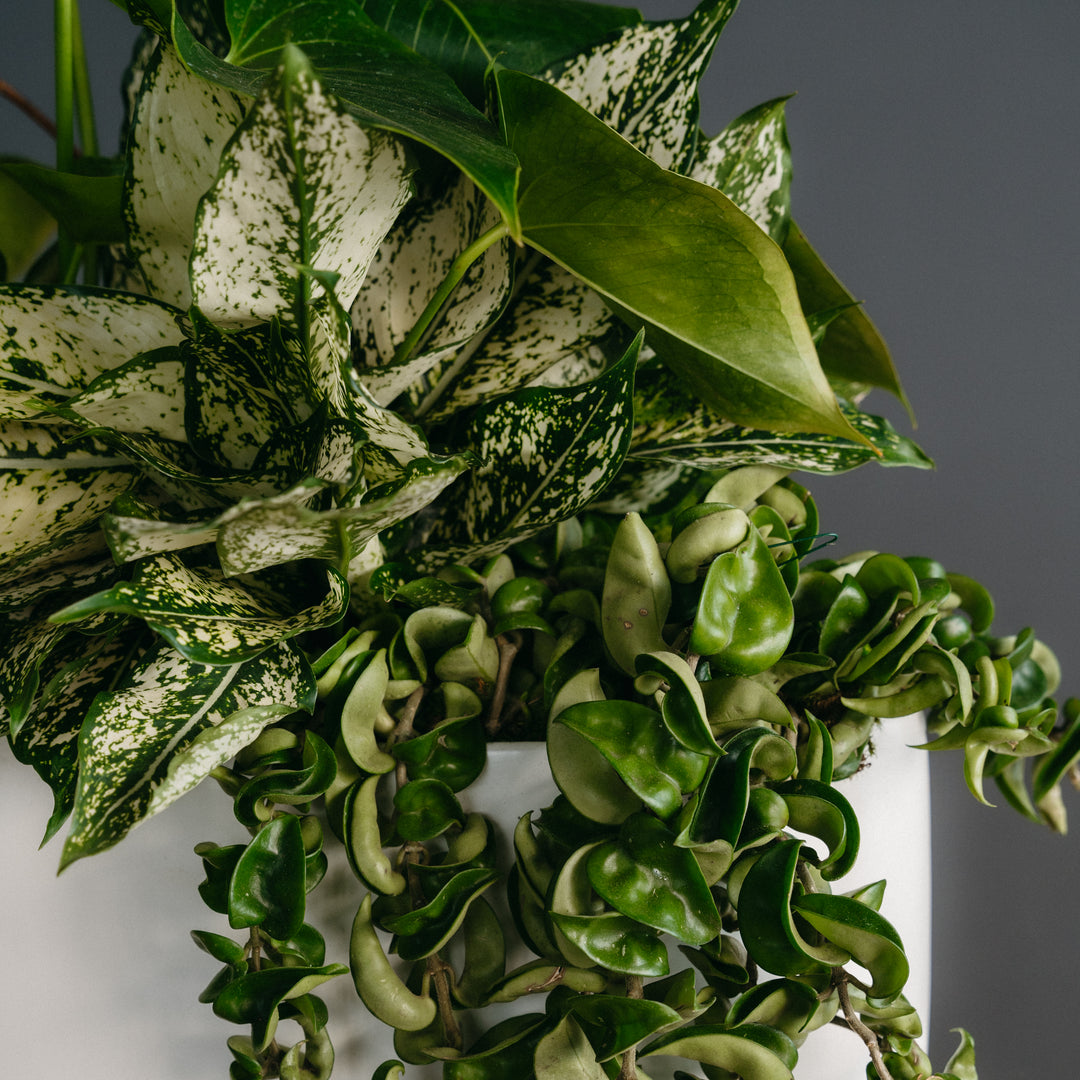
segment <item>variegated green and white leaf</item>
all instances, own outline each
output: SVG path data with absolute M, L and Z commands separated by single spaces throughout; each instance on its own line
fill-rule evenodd
M 66 543 L 50 549 L 45 549 L 23 562 L 13 562 L 0 568 L 0 611 L 9 612 L 25 607 L 41 595 L 58 590 L 76 591 L 86 586 L 99 586 L 102 579 L 101 575 L 116 568 L 100 529 L 95 528 L 68 538 Z
M 498 211 L 464 175 L 443 189 L 421 195 L 406 208 L 378 250 L 352 310 L 352 322 L 356 331 L 362 380 L 375 400 L 386 406 L 456 350 L 472 340 L 495 320 L 509 297 L 512 281 L 509 245 L 506 240 L 491 246 L 473 263 L 437 317 L 420 347 L 407 359 L 393 363 L 397 351 L 461 252 L 481 235 L 499 223 Z
M 308 306 L 324 289 L 303 267 L 337 275 L 336 296 L 346 309 L 351 305 L 371 259 L 410 193 L 404 146 L 397 138 L 377 131 L 367 131 L 325 94 L 299 49 L 289 46 L 284 51 L 284 62 L 223 153 L 220 176 L 199 207 L 192 263 L 193 298 L 205 314 L 221 324 L 245 325 L 278 317 L 306 344 L 310 338 Z
M 683 429 L 682 438 L 672 432 L 670 440 L 650 447 L 646 444 L 631 450 L 632 459 L 674 465 L 687 465 L 706 470 L 725 469 L 754 464 L 770 465 L 822 474 L 842 473 L 872 461 L 883 466 L 904 466 L 927 469 L 933 467 L 933 461 L 911 440 L 898 434 L 888 420 L 847 407 L 841 409 L 852 427 L 867 439 L 873 448 L 835 436 L 813 433 L 780 433 L 750 429 L 717 420 L 709 434 Z
M 552 69 L 544 76 L 617 131 L 664 168 L 682 170 L 690 159 L 697 127 L 698 106 L 697 85 L 721 31 L 737 5 L 737 0 L 716 0 L 703 3 L 685 19 L 641 24 L 626 29 L 612 39 Z
M 245 115 L 249 101 L 188 71 L 171 47 L 161 43 L 143 75 L 136 105 L 127 165 L 125 210 L 129 248 L 149 294 L 185 310 L 191 303 L 189 264 L 198 202 L 216 179 L 221 152 Z
M 776 241 L 780 244 L 786 236 L 790 215 L 791 153 L 784 120 L 784 108 L 787 98 L 779 98 L 760 105 L 739 117 L 711 140 L 699 142 L 688 175 L 693 179 L 719 189 Z
M 620 356 L 633 336 L 622 320 L 612 313 L 598 293 L 560 267 L 534 252 L 518 270 L 518 287 L 507 311 L 477 348 L 463 350 L 439 384 L 432 388 L 420 407 L 427 420 L 436 421 L 519 388 L 533 385 L 575 386 L 596 376 L 605 366 L 610 355 Z
M 332 625 L 341 619 L 348 605 L 348 587 L 342 576 L 330 567 L 265 579 L 228 579 L 215 568 L 197 569 L 185 565 L 176 555 L 162 555 L 138 562 L 133 579 L 70 605 L 53 616 L 57 622 L 76 622 L 103 611 L 140 617 L 189 660 L 202 664 L 229 665 L 248 660 L 303 631 Z
M 139 476 L 124 459 L 103 450 L 98 442 L 69 441 L 72 432 L 55 426 L 45 427 L 14 422 L 5 423 L 0 430 L 0 503 L 5 509 L 0 531 L 0 567 L 24 566 L 47 552 L 60 551 L 59 561 L 68 561 L 64 549 L 81 534 L 96 529 L 98 521 L 117 496 L 133 487 Z
M 102 373 L 117 368 L 131 357 L 180 342 L 181 334 L 176 322 L 179 311 L 149 298 L 90 289 L 70 289 L 25 285 L 0 285 L 0 324 L 5 330 L 0 346 L 0 418 L 41 420 L 40 410 L 33 402 L 59 406 L 84 389 Z
M 269 323 L 226 334 L 194 309 L 193 316 L 194 339 L 182 347 L 186 362 L 183 386 L 186 399 L 186 434 L 197 454 L 224 471 L 250 470 L 271 433 L 297 424 L 307 386 L 296 374 L 292 358 Z
M 94 576 L 84 575 L 79 588 L 38 594 L 25 606 L 8 610 L 0 614 L 0 701 L 8 711 L 11 731 L 17 733 L 30 713 L 40 685 L 40 672 L 64 637 L 72 633 L 71 628 L 50 622 L 51 616 L 71 602 L 73 595 L 85 594 L 95 586 L 99 588 L 116 580 L 117 568 L 109 563 L 97 563 Z M 95 625 L 87 628 L 90 633 L 99 628 Z M 83 637 L 84 651 L 88 650 Z
M 116 683 L 138 659 L 138 642 L 129 634 L 107 634 L 90 637 L 72 632 L 47 657 L 41 668 L 41 688 L 28 719 L 11 736 L 10 743 L 15 757 L 24 764 L 32 766 L 53 791 L 54 807 L 45 831 L 43 843 L 59 830 L 73 807 L 78 769 L 78 737 L 90 706 L 102 687 Z
M 161 508 L 130 493 L 118 498 L 102 520 L 102 527 L 113 556 L 118 563 L 129 562 L 155 555 L 179 551 L 215 542 L 217 528 L 202 515 L 183 515 L 182 520 L 164 518 Z
M 470 455 L 458 455 L 448 458 L 417 459 L 406 466 L 400 480 L 370 490 L 359 504 L 318 512 L 293 502 L 272 499 L 238 508 L 236 513 L 221 524 L 216 543 L 222 569 L 231 574 L 249 573 L 273 565 L 308 558 L 325 560 L 343 568 L 350 566 L 380 531 L 409 518 L 431 502 L 474 462 Z
M 306 662 L 288 645 L 278 645 L 260 657 L 230 666 L 206 666 L 194 662 L 164 644 L 150 652 L 117 690 L 97 696 L 79 738 L 80 765 L 71 832 L 65 844 L 60 867 L 114 845 L 133 827 L 164 805 L 164 798 L 152 807 L 155 786 L 171 782 L 174 796 L 180 794 L 197 763 L 204 763 L 198 754 L 190 755 L 183 763 L 184 778 L 168 776 L 172 759 L 188 750 L 200 734 L 232 719 L 236 727 L 248 727 L 237 715 L 243 713 L 268 723 L 289 712 L 313 707 L 315 692 L 314 679 Z
M 149 433 L 179 442 L 186 441 L 184 418 L 184 363 L 179 346 L 168 346 L 133 358 L 117 368 L 98 375 L 85 390 L 69 399 L 59 411 L 62 416 L 75 415 L 92 427 L 132 433 Z
M 443 562 L 470 562 L 575 514 L 591 502 L 614 479 L 628 451 L 633 421 L 633 387 L 635 366 L 641 343 L 640 333 L 624 356 L 604 374 L 582 386 L 567 388 L 527 387 L 479 409 L 467 437 L 482 463 L 472 474 L 462 496 L 463 506 L 456 529 L 434 534 L 422 555 L 426 567 Z

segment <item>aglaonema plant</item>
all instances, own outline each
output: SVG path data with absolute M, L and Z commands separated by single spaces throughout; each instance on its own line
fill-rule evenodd
M 218 1015 L 251 1029 L 230 1040 L 232 1077 L 329 1077 L 334 1057 L 319 984 L 349 974 L 365 1007 L 398 1035 L 380 1080 L 441 1060 L 445 1077 L 643 1077 L 651 1054 L 679 1055 L 710 1077 L 790 1078 L 802 1040 L 835 1018 L 866 1043 L 871 1077 L 928 1077 L 901 939 L 879 913 L 883 882 L 835 896 L 830 884 L 855 866 L 859 825 L 836 782 L 864 764 L 877 720 L 928 710 L 937 748 L 962 748 L 967 785 L 981 800 L 989 777 L 1023 813 L 1064 829 L 1059 784 L 1080 754 L 1074 706 L 1058 717 L 1054 658 L 1030 633 L 991 638 L 989 594 L 931 561 L 884 554 L 799 566 L 819 535 L 813 500 L 786 473 L 930 463 L 915 445 L 858 404 L 871 387 L 903 395 L 884 344 L 791 220 L 783 100 L 765 103 L 709 139 L 697 129 L 697 81 L 735 3 L 707 0 L 688 18 L 649 24 L 629 10 L 577 3 L 130 0 L 124 7 L 145 30 L 126 81 L 131 101 L 122 161 L 2 164 L 2 184 L 38 207 L 0 237 L 12 280 L 0 290 L 5 519 L 1 675 L 11 749 L 54 790 L 47 839 L 69 824 L 60 866 L 106 849 L 208 777 L 226 789 L 249 844 L 199 843 L 205 902 L 235 933 L 198 930 L 195 941 L 224 967 L 203 994 Z M 517 823 L 510 878 L 496 871 L 497 830 L 457 798 L 482 772 L 491 739 L 544 739 L 560 799 Z M 359 882 L 350 956 L 328 960 L 304 900 L 342 849 Z M 545 1004 L 465 1044 L 459 1014 L 540 992 Z M 507 970 L 503 929 L 487 897 L 504 889 L 530 963 Z M 60 5 L 57 66 L 79 71 L 73 8 Z M 59 243 L 34 263 L 28 256 L 46 218 L 58 221 Z M 975 1076 L 968 1038 L 941 1075 Z M 294 1020 L 303 1037 L 287 1045 L 279 1021 Z

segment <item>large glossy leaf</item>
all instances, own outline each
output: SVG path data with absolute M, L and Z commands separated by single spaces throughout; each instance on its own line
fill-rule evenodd
M 0 171 L 0 279 L 7 281 L 15 280 L 23 275 L 55 229 L 55 221 L 43 206 L 14 179 Z
M 127 163 L 125 210 L 129 248 L 149 294 L 186 309 L 192 301 L 188 267 L 198 202 L 215 180 L 222 150 L 243 118 L 250 102 L 189 72 L 171 47 L 161 44 L 144 72 L 136 105 Z
M 76 622 L 103 610 L 141 617 L 192 662 L 230 666 L 252 658 L 302 631 L 335 624 L 343 615 L 348 602 L 348 587 L 340 574 L 328 568 L 288 579 L 281 577 L 241 581 L 226 579 L 219 571 L 191 569 L 174 556 L 164 555 L 141 561 L 131 581 L 124 581 L 107 590 L 70 605 L 54 616 L 57 622 Z
M 816 893 L 803 896 L 793 907 L 809 923 L 825 937 L 850 953 L 855 961 L 870 972 L 872 979 L 871 995 L 877 998 L 889 999 L 898 994 L 907 980 L 909 967 L 902 943 L 894 928 L 877 912 L 856 900 L 846 896 Z
M 808 315 L 845 308 L 829 325 L 818 351 L 822 366 L 829 378 L 839 382 L 844 394 L 867 387 L 880 387 L 889 391 L 908 404 L 889 352 L 875 327 L 861 306 L 852 306 L 854 299 L 815 252 L 797 225 L 791 222 L 783 242 L 784 254 L 794 274 L 801 303 Z
M 682 794 L 693 790 L 703 779 L 709 758 L 685 749 L 668 730 L 659 714 L 644 705 L 622 701 L 586 701 L 574 705 L 560 713 L 555 722 L 566 725 L 584 737 L 600 750 L 630 789 L 651 808 L 663 817 L 670 817 L 682 806 Z
M 225 60 L 216 56 L 198 42 L 179 16 L 173 17 L 172 34 L 180 56 L 193 72 L 211 81 L 253 97 L 266 82 L 265 70 L 273 68 L 287 42 L 302 48 L 320 72 L 325 86 L 361 123 L 405 135 L 435 149 L 464 171 L 496 204 L 514 236 L 519 234 L 515 203 L 518 162 L 486 120 L 468 102 L 445 72 L 377 27 L 357 5 L 343 6 L 335 0 L 313 0 L 299 5 L 293 0 L 232 0 L 227 13 L 233 46 Z
M 403 143 L 381 132 L 367 132 L 327 95 L 301 52 L 291 45 L 283 52 L 283 64 L 223 152 L 219 177 L 200 205 L 191 265 L 193 297 L 205 314 L 218 322 L 243 325 L 276 317 L 300 339 L 301 348 L 309 352 L 315 333 L 308 307 L 326 288 L 299 268 L 307 267 L 337 276 L 333 288 L 344 306 L 352 304 L 369 262 L 409 194 Z M 314 382 L 321 387 L 329 376 L 315 372 Z
M 786 261 L 770 239 L 727 198 L 715 190 L 660 168 L 556 89 L 519 73 L 500 71 L 496 78 L 503 126 L 509 144 L 522 161 L 521 220 L 526 240 L 602 293 L 632 325 L 646 327 L 650 343 L 702 401 L 741 424 L 778 430 L 817 430 L 858 439 L 841 415 L 820 367 Z
M 707 0 L 685 19 L 632 26 L 548 71 L 544 76 L 665 168 L 681 168 L 688 162 L 696 134 L 698 106 L 697 83 L 720 33 L 737 6 L 737 0 Z
M 676 836 L 653 816 L 642 813 L 628 818 L 616 840 L 601 843 L 589 856 L 587 870 L 590 882 L 597 893 L 622 914 L 674 936 L 681 942 L 693 945 L 703 945 L 717 936 L 721 930 L 720 917 L 694 853 L 675 845 Z
M 214 1001 L 215 1014 L 233 1022 L 251 1024 L 255 1046 L 261 1053 L 272 1040 L 279 1018 L 279 1011 L 283 1003 L 300 997 L 332 978 L 348 973 L 349 969 L 341 964 L 330 964 L 319 967 L 278 967 L 249 972 L 228 985 Z
M 506 66 L 532 73 L 585 48 L 625 26 L 640 23 L 641 15 L 633 9 L 571 0 L 461 0 L 455 6 L 424 0 L 360 0 L 360 6 L 377 24 L 451 74 L 460 87 L 476 102 L 482 105 L 483 81 L 491 56 L 498 56 Z
M 103 372 L 111 370 L 135 355 L 180 342 L 176 309 L 147 298 L 95 289 L 8 285 L 0 288 L 0 322 L 6 329 L 0 345 L 0 417 L 18 419 L 37 417 L 39 412 L 30 405 L 32 401 L 61 405 Z
M 632 391 L 634 367 L 640 343 L 639 338 L 618 363 L 587 385 L 562 389 L 535 387 L 517 391 L 479 410 L 468 431 L 468 445 L 481 461 L 463 495 L 460 530 L 449 534 L 450 543 L 492 552 L 577 513 L 613 480 L 626 454 L 632 422 Z M 431 543 L 438 544 L 442 538 L 436 534 Z
M 125 232 L 121 209 L 122 179 L 111 159 L 95 159 L 90 162 L 82 158 L 79 171 L 65 172 L 49 168 L 33 162 L 0 162 L 0 172 L 22 186 L 25 192 L 33 196 L 61 226 L 72 240 L 81 243 L 117 243 L 125 241 Z
M 71 832 L 64 846 L 61 866 L 110 847 L 150 813 L 155 785 L 166 778 L 172 758 L 188 748 L 197 736 L 243 711 L 261 716 L 266 724 L 297 709 L 311 709 L 314 699 L 314 681 L 305 662 L 287 645 L 277 646 L 262 657 L 229 667 L 194 664 L 163 643 L 146 656 L 117 689 L 98 695 L 79 737 L 80 770 Z M 162 810 L 165 801 L 159 799 L 152 810 Z
M 792 1040 L 781 1031 L 762 1024 L 747 1024 L 730 1028 L 719 1025 L 702 1025 L 664 1035 L 643 1049 L 643 1055 L 660 1054 L 676 1055 L 755 1080 L 791 1080 L 798 1055 Z

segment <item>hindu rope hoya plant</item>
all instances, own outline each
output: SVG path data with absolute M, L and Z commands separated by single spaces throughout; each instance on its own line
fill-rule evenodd
M 789 472 L 836 473 L 867 463 L 927 467 L 923 451 L 859 405 L 872 387 L 904 396 L 884 344 L 791 219 L 783 99 L 752 109 L 711 139 L 697 129 L 697 83 L 735 2 L 706 0 L 687 18 L 646 23 L 632 10 L 574 1 L 131 0 L 121 5 L 144 30 L 124 82 L 129 108 L 121 158 L 97 157 L 75 3 L 57 2 L 58 166 L 4 161 L 2 354 L 4 729 L 17 760 L 36 769 L 55 794 L 46 840 L 66 827 L 61 867 L 106 849 L 209 777 L 226 792 L 248 844 L 199 843 L 209 924 L 194 939 L 221 967 L 201 997 L 246 1032 L 229 1039 L 232 1078 L 328 1078 L 335 1060 L 321 983 L 350 978 L 372 1022 L 393 1028 L 396 1055 L 374 1073 L 384 1080 L 439 1061 L 448 1080 L 646 1078 L 654 1054 L 684 1059 L 678 1077 L 790 1080 L 803 1042 L 831 1022 L 865 1043 L 870 1078 L 975 1077 L 970 1036 L 938 1074 L 920 1049 L 902 940 L 880 913 L 884 881 L 837 893 L 831 884 L 858 867 L 859 825 L 839 781 L 870 764 L 876 723 L 926 710 L 934 749 L 960 749 L 967 786 L 983 802 L 987 779 L 1023 814 L 1065 831 L 1060 785 L 1080 755 L 1080 703 L 1056 707 L 1057 663 L 1030 631 L 993 637 L 990 594 L 930 559 L 873 554 L 807 562 L 822 537 L 813 500 Z M 465 801 L 495 739 L 544 740 L 558 799 L 522 817 L 509 840 Z M 335 858 L 346 858 L 357 880 L 349 956 L 329 956 L 305 902 Z M 485 1008 L 520 998 L 536 1006 L 490 1026 Z M 496 852 L 510 842 L 512 869 L 501 874 Z

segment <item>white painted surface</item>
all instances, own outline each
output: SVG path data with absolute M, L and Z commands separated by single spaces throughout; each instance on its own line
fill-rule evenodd
M 0 1018 L 6 1075 L 52 1080 L 77 1074 L 81 1080 L 112 1080 L 121 1075 L 153 1080 L 205 1080 L 226 1075 L 229 1057 L 224 1042 L 240 1029 L 218 1020 L 195 997 L 216 972 L 217 964 L 187 940 L 185 931 L 196 928 L 228 933 L 227 922 L 204 907 L 195 889 L 203 874 L 191 847 L 202 839 L 225 843 L 243 840 L 245 831 L 232 821 L 226 797 L 207 784 L 135 831 L 118 849 L 76 864 L 56 879 L 59 842 L 36 852 L 35 836 L 51 809 L 51 795 L 31 771 L 16 765 L 4 747 L 0 791 L 0 861 L 5 879 L 0 894 L 0 924 L 4 929 L 4 977 L 0 982 Z M 905 747 L 924 738 L 920 718 L 888 721 L 877 736 L 873 765 L 842 785 L 863 826 L 863 851 L 850 877 L 837 884 L 838 891 L 875 881 L 901 866 L 905 874 L 889 883 L 882 911 L 900 932 L 913 965 L 908 994 L 924 1018 L 928 1016 L 930 936 L 929 795 L 927 755 Z M 492 765 L 468 792 L 465 805 L 497 810 L 510 827 L 527 810 L 549 804 L 554 792 L 542 745 L 491 747 Z M 394 1055 L 385 1031 L 374 1038 L 347 976 L 342 977 L 320 988 L 331 1009 L 340 1080 L 368 1080 L 378 1063 Z M 796 1080 L 863 1080 L 866 1053 L 859 1040 L 835 1027 L 815 1032 L 801 1051 Z M 321 925 L 329 917 L 339 931 L 328 935 L 328 961 L 345 959 L 347 931 L 362 891 L 346 869 L 318 890 Z M 427 1080 L 441 1073 L 438 1066 L 408 1069 L 409 1080 Z M 655 1064 L 646 1066 L 657 1080 L 665 1074 Z M 538 1007 L 526 1001 L 516 1011 Z

